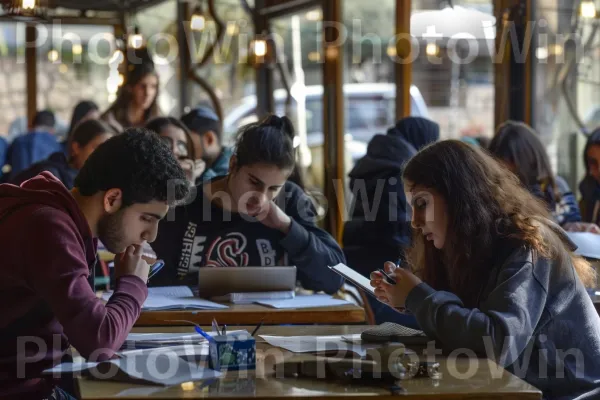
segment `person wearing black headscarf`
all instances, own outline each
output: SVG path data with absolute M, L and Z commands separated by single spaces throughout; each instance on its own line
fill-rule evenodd
M 343 239 L 344 252 L 349 266 L 368 278 L 374 265 L 382 265 L 386 261 L 403 260 L 404 251 L 411 243 L 410 210 L 408 210 L 401 177 L 403 165 L 422 148 L 438 140 L 440 133 L 439 125 L 427 119 L 418 117 L 408 117 L 398 121 L 395 126 L 389 129 L 385 135 L 381 134 L 375 135 L 368 144 L 367 154 L 359 160 L 349 174 L 352 194 L 351 220 L 345 223 Z M 377 323 L 391 321 L 414 326 L 414 321 L 409 321 L 401 314 L 374 299 L 370 299 Z

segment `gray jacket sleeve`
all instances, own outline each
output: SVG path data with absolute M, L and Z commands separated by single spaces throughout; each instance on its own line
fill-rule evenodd
M 425 283 L 421 283 L 410 292 L 406 301 L 407 308 L 416 315 L 418 323 L 427 335 L 439 341 L 447 349 L 468 349 L 493 360 L 504 367 L 514 363 L 527 346 L 542 315 L 547 298 L 547 293 L 544 287 L 534 276 L 532 263 L 528 261 L 508 263 L 500 269 L 494 287 L 478 309 L 466 309 L 461 300 L 454 294 L 442 291 L 436 291 Z
M 294 185 L 287 185 L 286 190 L 290 199 L 283 210 L 293 219 L 288 234 L 279 242 L 287 253 L 291 265 L 296 265 L 298 272 L 298 279 L 306 290 L 322 291 L 329 294 L 337 292 L 343 284 L 343 279 L 327 267 L 346 262 L 343 253 L 333 236 L 316 226 L 316 211 L 309 197 L 298 187 Z

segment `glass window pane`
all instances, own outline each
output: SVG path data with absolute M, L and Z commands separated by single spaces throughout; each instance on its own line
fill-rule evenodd
M 490 50 L 494 50 L 495 28 L 495 20 L 493 16 L 493 2 L 489 0 L 453 0 L 454 10 L 448 7 L 446 2 L 434 0 L 414 0 L 411 18 L 411 32 L 419 42 L 418 55 L 413 65 L 413 89 L 417 95 L 411 92 L 413 111 L 421 107 L 418 100 L 421 96 L 428 108 L 428 116 L 440 125 L 442 139 L 469 137 L 492 137 L 494 130 L 494 69 Z M 466 34 L 470 35 L 470 39 L 450 40 Z
M 90 100 L 96 102 L 102 110 L 109 104 L 107 85 L 109 74 L 108 61 L 111 55 L 111 44 L 114 40 L 113 26 L 77 25 L 67 25 L 55 24 L 48 27 L 48 40 L 37 46 L 38 69 L 37 73 L 38 85 L 37 105 L 39 110 L 50 109 L 57 115 L 57 135 L 62 138 L 66 135 L 74 107 L 82 100 Z M 45 28 L 38 27 L 38 32 Z
M 0 113 L 0 135 L 5 136 L 15 136 L 27 130 L 27 117 L 26 80 L 24 60 L 25 39 L 25 25 L 21 24 L 2 22 L 0 25 L 0 103 L 2 106 L 2 113 Z

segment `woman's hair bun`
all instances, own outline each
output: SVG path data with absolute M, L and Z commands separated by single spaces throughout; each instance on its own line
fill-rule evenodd
M 286 116 L 282 116 L 270 115 L 262 121 L 260 125 L 266 127 L 270 127 L 275 128 L 281 131 L 291 139 L 293 140 L 295 133 L 293 125 L 290 119 Z

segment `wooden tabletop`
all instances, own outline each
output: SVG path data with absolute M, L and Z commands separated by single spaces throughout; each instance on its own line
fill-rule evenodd
M 213 319 L 217 320 L 219 324 L 236 325 L 255 325 L 262 321 L 266 324 L 278 325 L 283 324 L 322 324 L 326 325 L 364 323 L 366 320 L 364 308 L 352 304 L 332 307 L 323 307 L 281 310 L 255 304 L 247 305 L 230 305 L 228 309 L 216 310 L 193 310 L 171 311 L 143 311 L 136 323 L 136 327 L 145 326 L 180 326 L 185 324 L 181 320 L 189 321 L 201 325 L 210 325 Z
M 389 391 L 389 385 L 378 383 L 370 385 L 319 379 L 274 377 L 273 367 L 275 359 L 308 358 L 315 357 L 308 355 L 298 356 L 284 350 L 274 348 L 258 339 L 257 344 L 257 371 L 246 371 L 225 374 L 223 378 L 209 382 L 192 382 L 172 387 L 139 386 L 112 382 L 97 381 L 86 378 L 78 378 L 77 383 L 80 398 L 97 400 L 118 397 L 133 399 L 173 399 L 177 398 L 196 399 L 212 398 L 221 400 L 226 399 L 250 398 L 254 400 L 271 400 L 277 398 L 292 397 L 296 399 L 326 399 L 351 396 L 355 400 L 371 400 L 375 396 L 382 400 L 398 398 Z M 486 359 L 458 359 L 453 361 L 438 357 L 442 374 L 441 379 L 418 378 L 401 381 L 401 385 L 405 390 L 401 398 L 412 399 L 441 399 L 452 400 L 465 398 L 474 399 L 541 399 L 541 393 L 537 389 Z M 268 326 L 261 329 L 261 334 L 286 336 L 307 335 L 343 335 L 363 332 L 366 326 L 332 326 L 286 327 Z M 135 329 L 136 332 L 188 332 L 189 328 L 162 327 Z

